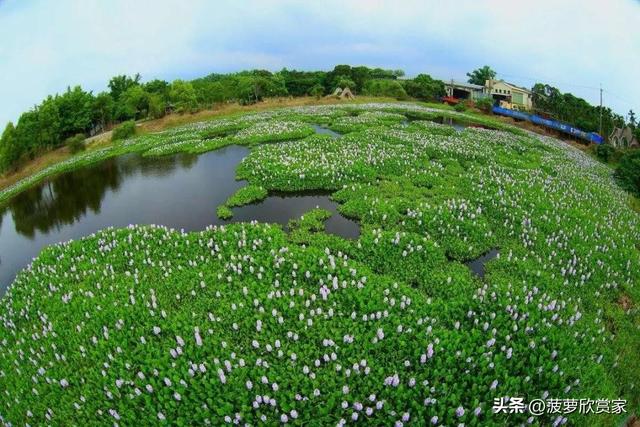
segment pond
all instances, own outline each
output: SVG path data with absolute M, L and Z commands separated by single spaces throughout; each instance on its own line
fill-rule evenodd
M 494 248 L 477 258 L 473 260 L 469 261 L 465 263 L 474 274 L 481 278 L 483 278 L 485 274 L 485 264 L 499 255 L 499 250 Z
M 331 136 L 333 138 L 337 138 L 341 136 L 342 136 L 342 134 L 331 129 L 325 126 L 315 124 L 310 125 L 312 126 L 317 134 L 322 134 Z
M 0 212 L 0 297 L 19 272 L 47 245 L 80 238 L 110 226 L 125 227 L 131 224 L 158 224 L 177 229 L 202 230 L 212 224 L 229 224 L 216 216 L 216 207 L 225 202 L 228 197 L 245 184 L 234 179 L 237 166 L 250 150 L 240 146 L 230 146 L 199 156 L 182 154 L 156 158 L 129 155 L 105 161 L 97 165 L 62 174 L 16 196 Z M 256 220 L 286 225 L 288 221 L 317 206 L 329 210 L 334 214 L 326 223 L 327 231 L 350 238 L 359 236 L 359 225 L 337 213 L 337 204 L 329 199 L 328 193 L 297 195 L 275 194 L 260 203 L 234 209 L 234 221 L 247 221 Z

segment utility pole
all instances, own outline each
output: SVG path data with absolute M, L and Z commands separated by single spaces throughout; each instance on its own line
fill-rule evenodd
M 599 125 L 599 133 L 602 137 L 602 119 L 603 99 L 603 95 L 602 84 L 600 84 L 600 98 Z

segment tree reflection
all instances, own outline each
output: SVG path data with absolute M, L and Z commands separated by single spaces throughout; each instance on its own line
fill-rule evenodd
M 10 211 L 18 234 L 33 238 L 37 230 L 44 233 L 78 221 L 89 212 L 99 213 L 103 199 L 109 190 L 117 193 L 125 178 L 132 175 L 155 176 L 166 176 L 178 169 L 190 169 L 197 161 L 197 156 L 176 155 L 159 158 L 146 158 L 135 154 L 115 159 L 110 159 L 97 165 L 65 173 L 31 189 L 25 191 L 12 199 L 5 209 Z M 0 211 L 0 222 L 5 212 Z

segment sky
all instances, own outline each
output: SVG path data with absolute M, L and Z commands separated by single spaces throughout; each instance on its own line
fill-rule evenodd
M 256 68 L 276 71 L 280 69 L 329 70 L 336 64 L 362 65 L 404 70 L 409 77 L 423 72 L 442 79 L 466 80 L 466 73 L 487 63 L 498 72 L 498 77 L 529 88 L 537 81 L 548 82 L 566 92 L 571 92 L 594 104 L 599 103 L 599 85 L 603 87 L 604 103 L 625 117 L 630 108 L 640 113 L 640 32 L 635 30 L 640 19 L 640 0 L 538 0 L 534 2 L 511 0 L 388 1 L 380 0 L 234 0 L 109 0 L 0 0 L 0 127 L 48 96 L 78 84 L 95 93 L 106 89 L 108 80 L 114 75 L 140 73 L 145 81 L 157 78 L 169 80 L 195 78 L 214 72 L 229 72 Z

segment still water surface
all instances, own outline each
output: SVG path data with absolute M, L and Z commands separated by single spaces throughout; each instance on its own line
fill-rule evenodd
M 216 207 L 225 202 L 227 198 L 246 183 L 234 180 L 237 164 L 250 152 L 246 147 L 230 146 L 198 156 L 182 154 L 157 158 L 146 158 L 136 154 L 110 159 L 97 165 L 62 174 L 13 198 L 0 213 L 0 297 L 19 271 L 25 267 L 48 245 L 83 237 L 110 226 L 125 227 L 130 224 L 158 224 L 177 229 L 202 230 L 208 225 L 230 223 L 216 218 Z M 234 221 L 248 221 L 255 220 L 283 224 L 317 206 L 327 209 L 334 214 L 325 224 L 328 232 L 351 238 L 359 236 L 359 225 L 337 213 L 337 205 L 325 194 L 290 195 L 276 194 L 260 203 L 234 209 Z
M 246 183 L 234 180 L 236 167 L 249 151 L 246 147 L 231 146 L 197 156 L 184 154 L 147 158 L 134 154 L 107 160 L 99 164 L 62 174 L 16 196 L 0 212 L 0 297 L 19 271 L 28 265 L 45 246 L 83 237 L 110 226 L 125 227 L 131 224 L 157 224 L 188 231 L 202 230 L 209 225 L 230 223 L 216 217 L 215 208 Z M 330 200 L 328 194 L 309 193 L 305 194 L 273 194 L 262 202 L 234 209 L 233 222 L 255 220 L 286 225 L 288 221 L 316 207 L 327 209 L 334 214 L 326 222 L 327 232 L 350 238 L 358 238 L 360 231 L 359 225 L 337 213 L 337 203 Z M 477 276 L 484 277 L 484 263 L 496 256 L 497 251 L 490 252 L 466 264 Z M 313 125 L 316 133 L 338 138 L 341 134 L 321 125 Z M 451 119 L 439 118 L 438 122 L 462 130 L 466 126 Z

